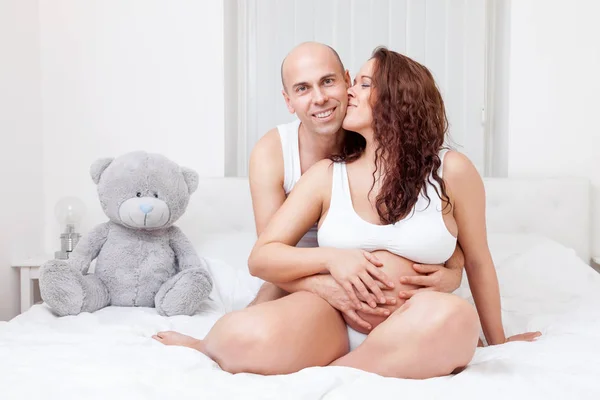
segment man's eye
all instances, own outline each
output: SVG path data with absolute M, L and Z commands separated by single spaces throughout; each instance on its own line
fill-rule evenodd
M 296 88 L 297 93 L 298 92 L 301 92 L 306 90 L 306 87 L 304 86 L 300 86 Z
M 333 83 L 334 82 L 333 79 L 327 79 L 323 82 L 327 85 L 329 85 Z

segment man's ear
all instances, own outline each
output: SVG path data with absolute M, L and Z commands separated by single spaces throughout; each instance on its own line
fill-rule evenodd
M 348 88 L 352 86 L 352 80 L 350 76 L 349 70 L 347 68 L 345 71 L 344 77 L 344 81 L 345 79 Z
M 282 94 L 286 103 L 288 110 L 291 114 L 293 114 L 295 113 L 295 109 L 294 108 L 291 104 L 290 99 L 288 95 L 285 90 L 282 90 Z

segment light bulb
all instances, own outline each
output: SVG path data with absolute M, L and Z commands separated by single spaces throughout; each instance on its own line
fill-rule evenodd
M 70 196 L 61 198 L 56 204 L 54 209 L 55 215 L 59 223 L 63 226 L 73 225 L 74 226 L 80 223 L 86 211 L 86 207 L 82 200 L 76 197 Z

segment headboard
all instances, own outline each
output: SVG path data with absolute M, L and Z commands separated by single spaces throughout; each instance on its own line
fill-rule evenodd
M 484 178 L 486 192 L 487 226 L 488 232 L 501 233 L 534 233 L 546 236 L 566 246 L 574 249 L 580 258 L 589 264 L 591 260 L 591 191 L 590 182 L 583 178 Z
M 487 207 L 487 231 L 495 233 L 534 233 L 546 236 L 568 247 L 572 247 L 586 263 L 590 262 L 591 235 L 590 230 L 590 183 L 584 179 L 537 179 L 487 178 L 484 181 L 486 191 Z M 226 234 L 233 231 L 254 232 L 254 224 L 248 180 L 244 178 L 202 178 L 197 192 L 193 194 L 187 212 L 178 223 L 192 241 L 200 240 L 207 235 L 218 234 Z

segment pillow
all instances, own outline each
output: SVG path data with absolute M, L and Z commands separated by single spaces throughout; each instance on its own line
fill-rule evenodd
M 533 330 L 544 329 L 557 319 L 589 304 L 597 304 L 600 300 L 600 275 L 578 257 L 575 251 L 547 237 L 528 234 L 490 234 L 489 245 L 498 278 L 502 307 L 502 315 L 507 335 Z M 465 272 L 461 287 L 454 293 L 474 304 Z
M 244 307 L 253 300 L 264 281 L 256 277 L 251 276 L 248 270 L 247 263 L 248 258 L 256 240 L 256 234 L 252 231 L 233 231 L 228 233 L 206 235 L 199 243 L 195 243 L 195 247 L 199 255 L 208 262 L 208 267 L 214 281 L 214 287 L 210 297 L 221 304 L 224 312 L 230 312 Z
M 247 271 L 247 260 L 256 241 L 256 233 L 253 231 L 232 231 L 227 233 L 213 234 L 203 236 L 198 243 L 194 243 L 196 249 L 200 257 L 210 258 L 222 260 L 229 264 L 229 265 L 238 269 L 242 269 Z

